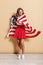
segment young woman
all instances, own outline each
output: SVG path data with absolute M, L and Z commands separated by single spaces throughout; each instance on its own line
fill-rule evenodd
M 24 10 L 22 8 L 18 8 L 17 11 L 16 15 L 17 19 L 17 22 L 16 22 L 18 26 L 16 29 L 14 36 L 14 37 L 18 39 L 18 44 L 19 48 L 18 49 L 18 54 L 19 52 L 18 58 L 22 57 L 23 59 L 24 57 L 24 47 L 25 49 L 24 44 L 24 39 L 26 39 L 25 26 L 21 23 L 23 22 L 18 20 L 20 17 L 21 19 L 23 15 L 24 18 Z
M 12 16 L 12 20 L 14 22 L 14 19 L 16 19 L 16 25 L 13 24 L 11 23 L 11 29 L 10 29 L 10 33 L 7 35 L 12 36 L 18 40 L 18 43 L 17 44 L 18 47 L 17 47 L 17 50 L 18 50 L 18 59 L 23 58 L 24 59 L 24 49 L 25 49 L 25 46 L 24 46 L 24 41 L 26 38 L 32 38 L 38 36 L 40 34 L 40 31 L 36 32 L 36 29 L 32 29 L 32 27 L 31 26 L 30 27 L 27 20 L 26 15 L 24 14 L 24 10 L 22 8 L 19 8 L 17 9 L 16 18 L 14 16 Z M 28 33 L 25 32 L 28 31 Z M 13 29 L 12 28 L 13 28 Z M 36 33 L 35 32 L 36 32 Z M 35 34 L 34 34 L 35 33 Z

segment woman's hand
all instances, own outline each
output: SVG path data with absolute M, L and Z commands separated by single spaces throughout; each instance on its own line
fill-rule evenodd
M 8 33 L 7 35 L 7 39 L 9 37 Z
M 7 35 L 6 34 L 5 39 L 10 37 Z

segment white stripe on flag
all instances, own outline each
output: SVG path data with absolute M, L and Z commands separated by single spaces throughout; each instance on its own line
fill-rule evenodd
M 10 31 L 15 31 L 17 29 L 10 29 Z
M 11 28 L 16 27 L 14 28 L 18 27 L 15 25 L 11 25 Z
M 23 22 L 23 24 L 25 25 L 29 22 L 27 21 Z
M 30 34 L 26 34 L 26 36 L 31 36 L 36 35 L 38 31 L 34 32 L 36 33 Z
M 25 17 L 24 13 L 22 16 L 18 17 L 18 19 L 17 20 L 21 19 L 24 15 Z
M 26 16 L 25 18 L 23 18 L 20 20 L 18 20 L 22 22 L 23 20 L 27 20 Z
M 9 32 L 8 35 L 13 34 L 15 33 L 13 32 Z

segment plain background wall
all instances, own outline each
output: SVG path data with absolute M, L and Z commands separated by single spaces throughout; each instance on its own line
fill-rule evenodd
M 43 53 L 43 0 L 0 0 L 0 53 L 13 53 L 15 49 L 14 50 L 14 46 L 10 40 L 9 42 L 9 38 L 4 39 L 6 38 L 5 37 L 9 28 L 9 20 L 12 14 L 16 12 L 17 8 L 21 7 L 22 8 L 23 8 L 28 20 L 30 25 L 34 28 L 38 29 L 36 30 L 41 30 L 42 32 L 38 37 L 30 39 L 25 40 L 24 45 L 25 43 L 25 53 Z M 15 43 L 17 43 L 16 40 L 15 41 L 14 39 Z

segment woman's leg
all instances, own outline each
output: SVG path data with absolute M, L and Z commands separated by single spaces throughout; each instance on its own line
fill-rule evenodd
M 21 39 L 20 42 L 20 47 L 22 50 L 21 58 L 24 59 L 24 39 Z
M 24 59 L 24 39 L 19 39 L 17 45 L 18 55 L 18 59 L 20 59 L 22 53 L 22 59 Z
M 17 48 L 18 54 L 20 54 L 24 53 L 24 47 L 25 49 L 24 44 L 24 39 L 19 39 L 17 44 Z
M 25 49 L 24 44 L 24 39 L 21 39 L 21 41 L 20 46 L 22 50 L 22 54 L 24 54 L 24 47 Z
M 21 42 L 21 40 L 19 39 L 17 44 L 17 48 L 18 54 L 22 54 Z
M 17 45 L 18 56 L 17 54 L 18 57 L 16 58 L 20 59 L 21 57 L 22 51 L 20 43 L 21 44 L 20 40 L 19 39 Z
M 23 54 L 24 52 L 24 39 L 20 39 L 18 45 L 20 49 L 22 52 Z

